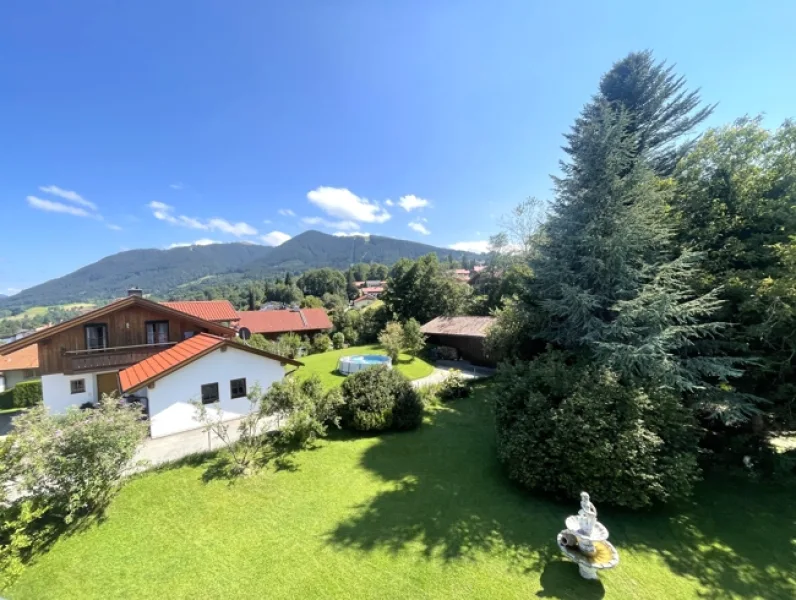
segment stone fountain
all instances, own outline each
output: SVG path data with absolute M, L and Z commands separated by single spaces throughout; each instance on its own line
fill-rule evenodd
M 618 553 L 614 546 L 607 540 L 609 536 L 607 528 L 597 520 L 597 510 L 590 501 L 588 493 L 581 492 L 581 508 L 577 515 L 569 516 L 565 521 L 566 529 L 559 533 L 557 537 L 557 543 L 562 552 L 579 566 L 580 575 L 587 579 L 598 579 L 597 571 L 615 567 L 619 561 Z

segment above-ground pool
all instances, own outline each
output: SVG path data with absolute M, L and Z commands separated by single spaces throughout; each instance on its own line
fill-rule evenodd
M 391 359 L 387 356 L 381 355 L 353 355 L 340 358 L 338 365 L 338 370 L 341 374 L 346 375 L 360 371 L 371 367 L 382 366 L 392 367 Z

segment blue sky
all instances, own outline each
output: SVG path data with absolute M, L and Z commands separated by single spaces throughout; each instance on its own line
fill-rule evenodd
M 328 232 L 381 234 L 445 246 L 476 247 L 498 229 L 497 219 L 527 196 L 551 197 L 549 175 L 557 170 L 563 134 L 597 87 L 600 75 L 629 51 L 648 48 L 673 63 L 707 101 L 720 103 L 709 125 L 723 124 L 745 114 L 765 113 L 770 127 L 796 114 L 796 2 L 665 2 L 569 2 L 355 1 L 274 3 L 259 1 L 30 2 L 6 2 L 0 22 L 0 166 L 0 293 L 8 293 L 66 273 L 124 248 L 162 248 L 202 240 L 277 243 L 310 227 Z

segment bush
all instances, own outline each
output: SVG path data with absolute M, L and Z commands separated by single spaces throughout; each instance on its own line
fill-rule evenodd
M 42 388 L 40 379 L 35 379 L 19 382 L 15 387 L 0 394 L 0 409 L 27 408 L 42 404 L 43 400 Z
M 311 348 L 314 353 L 323 353 L 329 350 L 332 344 L 330 337 L 324 333 L 319 333 L 314 336 L 312 340 Z
M 458 370 L 452 370 L 440 385 L 438 392 L 439 398 L 444 401 L 448 401 L 458 399 L 469 397 L 472 391 L 470 386 Z
M 344 427 L 362 431 L 381 431 L 391 429 L 405 430 L 419 426 L 422 420 L 422 403 L 419 395 L 408 380 L 397 371 L 384 367 L 374 367 L 348 376 L 342 386 L 342 391 L 344 403 L 340 410 Z
M 102 512 L 120 485 L 123 472 L 130 466 L 137 447 L 146 435 L 146 425 L 140 420 L 140 408 L 121 404 L 118 399 L 106 396 L 101 400 L 99 409 L 86 411 L 71 407 L 64 416 L 51 416 L 43 406 L 36 406 L 16 419 L 13 432 L 8 436 L 2 475 L 4 485 L 12 483 L 22 497 L 40 499 L 46 503 L 48 513 L 70 523 L 78 517 L 89 513 Z
M 304 447 L 312 444 L 318 439 L 326 436 L 329 425 L 339 426 L 338 410 L 343 402 L 340 390 L 325 391 L 319 377 L 313 374 L 310 378 L 301 380 L 291 377 L 273 384 L 260 400 L 260 409 L 263 414 L 285 417 L 285 423 L 280 427 L 282 441 L 297 447 Z
M 334 349 L 343 349 L 345 342 L 345 335 L 341 332 L 337 332 L 332 335 L 332 341 Z
M 495 405 L 498 454 L 510 477 L 530 489 L 548 492 L 568 499 L 577 498 L 580 491 L 587 490 L 595 501 L 636 508 L 687 496 L 698 474 L 697 459 L 698 429 L 691 413 L 682 406 L 677 396 L 661 390 L 648 391 L 623 385 L 611 371 L 580 364 L 560 352 L 549 351 L 532 362 L 501 368 L 491 395 Z

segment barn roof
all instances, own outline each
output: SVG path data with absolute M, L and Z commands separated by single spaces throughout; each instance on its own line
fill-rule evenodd
M 496 318 L 487 316 L 478 317 L 468 316 L 460 316 L 456 317 L 438 317 L 427 323 L 422 326 L 421 330 L 424 334 L 431 335 L 444 335 L 470 337 L 477 337 L 481 338 L 486 337 L 489 328 L 494 322 Z

